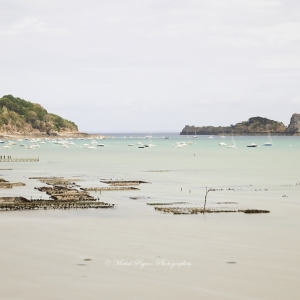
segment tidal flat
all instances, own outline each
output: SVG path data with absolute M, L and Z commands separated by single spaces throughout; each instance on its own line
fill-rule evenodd
M 167 141 L 161 135 L 151 141 L 156 147 L 142 149 L 126 146 L 130 143 L 136 144 L 142 139 L 125 139 L 119 136 L 101 141 L 107 146 L 89 150 L 82 145 L 92 140 L 72 140 L 76 146 L 65 148 L 60 144 L 49 142 L 34 150 L 27 151 L 17 145 L 1 150 L 3 155 L 19 157 L 39 157 L 39 162 L 9 162 L 1 163 L 0 177 L 9 182 L 26 184 L 1 190 L 1 197 L 22 197 L 49 201 L 49 196 L 42 188 L 52 186 L 33 178 L 44 177 L 60 177 L 81 188 L 99 202 L 114 204 L 114 209 L 81 209 L 0 211 L 1 265 L 1 299 L 155 299 L 297 299 L 300 281 L 300 268 L 298 228 L 300 224 L 299 213 L 300 172 L 297 166 L 300 152 L 300 137 L 274 137 L 274 147 L 246 148 L 248 142 L 263 144 L 263 137 L 235 137 L 238 149 L 228 149 L 217 145 L 221 137 L 210 139 L 204 136 L 196 139 L 171 136 Z M 216 189 L 208 194 L 206 207 L 270 210 L 265 214 L 224 213 L 172 214 L 156 211 L 154 206 L 203 207 L 206 187 Z M 103 179 L 112 181 L 145 182 L 134 186 L 139 189 L 105 190 L 108 185 Z M 184 148 L 174 148 L 173 143 L 189 139 L 194 143 Z

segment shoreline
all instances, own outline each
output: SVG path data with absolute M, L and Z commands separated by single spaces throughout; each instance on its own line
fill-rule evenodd
M 41 132 L 30 132 L 28 133 L 0 133 L 0 138 L 3 139 L 16 139 L 37 138 L 46 138 L 50 139 L 63 138 L 96 138 L 96 137 L 100 138 L 104 138 L 106 137 L 98 134 L 90 134 L 82 132 L 58 132 L 55 134 L 49 134 Z
M 230 135 L 239 136 L 266 136 L 270 133 L 269 132 L 253 133 L 239 133 L 231 132 L 233 133 L 215 132 L 195 133 L 197 134 L 190 132 L 192 133 L 180 132 L 179 135 L 186 136 L 209 136 L 213 135 L 214 136 L 232 136 Z M 274 132 L 275 133 L 270 132 L 271 136 L 300 136 L 300 133 L 290 133 L 282 132 L 284 133 Z

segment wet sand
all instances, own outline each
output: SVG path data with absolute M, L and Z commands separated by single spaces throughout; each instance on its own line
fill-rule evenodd
M 177 216 L 162 214 L 153 215 L 151 207 L 137 216 L 133 213 L 126 218 L 119 207 L 119 211 L 60 211 L 11 212 L 1 215 L 1 275 L 0 288 L 3 299 L 107 299 L 200 299 L 268 299 L 297 299 L 299 288 L 299 273 L 300 259 L 298 253 L 300 245 L 296 223 L 297 213 L 287 209 L 291 221 L 279 228 L 277 223 L 282 221 L 281 211 L 275 209 L 270 215 L 244 215 L 228 214 L 185 216 Z M 181 263 L 192 264 L 179 267 L 157 265 L 161 259 L 168 263 Z M 126 266 L 136 260 L 136 265 Z M 273 226 L 278 227 L 274 232 Z M 142 263 L 149 264 L 142 267 Z

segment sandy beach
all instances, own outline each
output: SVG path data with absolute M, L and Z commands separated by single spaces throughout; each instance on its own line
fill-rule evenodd
M 1 261 L 1 294 L 4 299 L 85 299 L 98 299 L 102 297 L 106 299 L 181 299 L 185 297 L 192 299 L 202 298 L 207 299 L 297 299 L 299 279 L 299 264 L 297 230 L 290 227 L 274 231 L 270 226 L 281 219 L 273 216 L 269 226 L 265 226 L 265 217 L 251 216 L 252 220 L 243 220 L 244 216 L 216 216 L 222 219 L 222 227 L 219 220 L 204 216 L 192 218 L 185 216 L 174 219 L 174 216 L 159 215 L 154 218 L 145 213 L 140 217 L 116 218 L 113 212 L 109 211 L 94 213 L 90 211 L 83 216 L 77 212 L 21 212 L 1 215 L 1 238 L 2 242 Z

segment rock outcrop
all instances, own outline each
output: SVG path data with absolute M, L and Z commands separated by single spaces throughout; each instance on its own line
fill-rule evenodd
M 265 118 L 259 117 L 254 117 L 246 121 L 238 123 L 237 124 L 223 127 L 221 126 L 217 127 L 211 126 L 207 126 L 199 127 L 186 125 L 180 134 L 183 135 L 221 135 L 225 134 L 246 135 L 264 135 L 268 133 L 279 135 L 285 135 L 286 130 L 286 126 L 281 122 L 279 122 Z
M 296 113 L 292 115 L 289 126 L 287 127 L 286 132 L 293 135 L 300 135 L 300 114 L 296 114 Z

